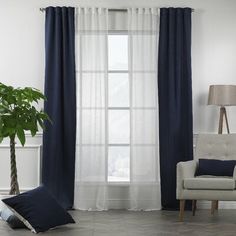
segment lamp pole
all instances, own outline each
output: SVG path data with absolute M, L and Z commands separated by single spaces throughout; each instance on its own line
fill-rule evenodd
M 228 120 L 227 115 L 226 108 L 223 106 L 221 106 L 220 109 L 220 114 L 219 123 L 218 134 L 222 134 L 223 132 L 223 122 L 225 116 L 225 118 L 227 131 L 228 135 L 230 133 L 229 128 Z

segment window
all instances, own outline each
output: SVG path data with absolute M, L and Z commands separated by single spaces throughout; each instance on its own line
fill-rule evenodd
M 136 179 L 142 180 L 142 175 L 151 181 L 155 181 L 155 171 L 151 169 L 144 171 L 145 161 L 150 166 L 155 166 L 156 132 L 156 96 L 155 89 L 156 73 L 154 69 L 149 67 L 142 71 L 139 70 L 142 66 L 134 64 L 134 71 L 129 71 L 130 65 L 128 65 L 128 34 L 108 34 L 108 37 L 108 112 L 108 161 L 107 182 L 130 182 L 131 167 L 137 175 Z M 135 165 L 131 166 L 131 145 L 130 143 L 132 134 L 133 138 L 132 148 L 134 157 L 136 163 L 143 163 L 143 170 L 136 169 Z M 133 35 L 133 43 L 138 45 L 140 42 L 140 35 Z M 131 73 L 133 78 L 132 89 L 131 86 Z M 148 45 L 150 36 L 146 36 Z M 131 119 L 131 111 L 133 115 Z M 144 155 L 148 152 L 148 156 Z
M 128 35 L 124 34 L 109 34 L 108 39 L 108 135 L 108 177 L 108 182 L 123 182 L 130 181 L 130 92 L 128 68 Z

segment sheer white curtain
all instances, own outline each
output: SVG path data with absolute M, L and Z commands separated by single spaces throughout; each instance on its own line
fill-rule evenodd
M 75 193 L 74 207 L 77 209 L 88 210 L 103 210 L 107 209 L 106 199 L 107 199 L 106 171 L 107 161 L 107 135 L 106 112 L 107 102 L 105 85 L 107 84 L 107 56 L 108 10 L 101 8 L 77 8 L 77 31 L 76 35 L 77 71 L 77 141 L 76 166 Z
M 109 119 L 108 104 L 108 32 L 108 10 L 101 8 L 79 8 L 77 12 L 77 32 L 76 37 L 77 55 L 77 143 L 76 164 L 75 197 L 74 208 L 85 210 L 106 210 L 112 208 L 124 208 L 132 210 L 153 210 L 161 208 L 160 198 L 158 144 L 158 119 L 157 86 L 157 54 L 158 24 L 159 20 L 157 9 L 151 8 L 128 9 L 126 24 L 128 29 L 129 47 L 129 110 L 130 123 L 129 130 L 130 181 L 123 183 L 108 182 Z
M 129 53 L 129 63 L 131 95 L 131 107 L 130 111 L 131 123 L 131 165 L 130 204 L 130 209 L 137 210 L 152 210 L 161 208 L 161 199 L 159 177 L 159 161 L 158 138 L 158 120 L 157 67 L 157 57 L 159 21 L 158 9 L 154 8 L 133 8 L 128 10 Z

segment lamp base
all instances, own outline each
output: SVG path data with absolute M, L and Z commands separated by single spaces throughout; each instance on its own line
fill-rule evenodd
M 220 114 L 219 123 L 218 134 L 222 134 L 223 132 L 223 122 L 225 116 L 225 118 L 227 131 L 228 135 L 230 133 L 229 128 L 228 120 L 227 116 L 226 109 L 225 107 L 220 107 Z

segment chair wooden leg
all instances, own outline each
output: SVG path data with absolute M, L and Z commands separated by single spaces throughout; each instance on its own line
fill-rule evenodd
M 215 210 L 218 210 L 219 205 L 219 201 L 218 200 L 216 201 Z
M 182 223 L 183 220 L 185 207 L 185 200 L 180 200 L 180 206 L 179 219 Z
M 218 201 L 215 200 L 211 201 L 211 215 L 214 215 L 214 212 L 216 208 L 217 202 Z
M 192 200 L 192 215 L 195 216 L 196 208 L 196 206 L 197 200 Z

